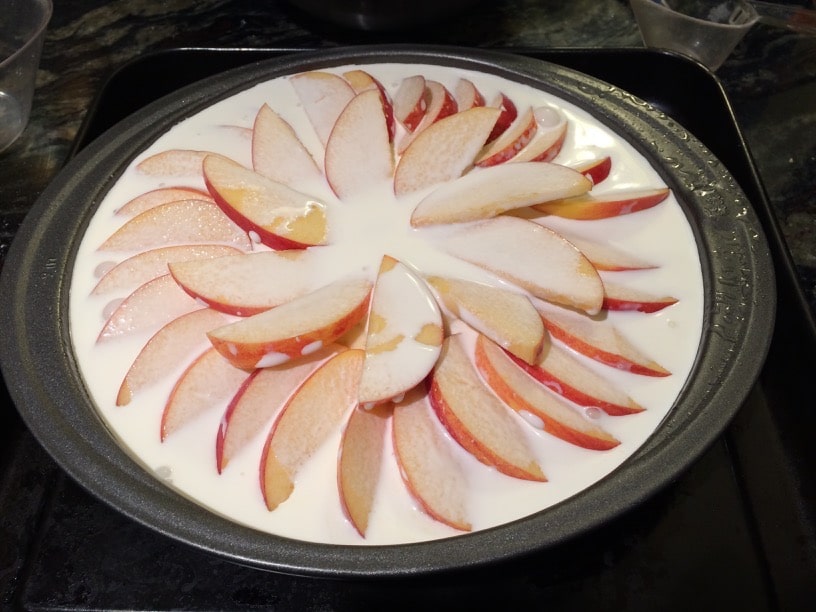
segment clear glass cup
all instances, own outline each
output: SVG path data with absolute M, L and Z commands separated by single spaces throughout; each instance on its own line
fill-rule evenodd
M 28 122 L 45 31 L 52 13 L 52 0 L 0 0 L 0 152 L 6 149 L 22 132 Z
M 713 71 L 719 68 L 748 31 L 758 20 L 757 13 L 751 4 L 744 0 L 629 0 L 644 42 L 647 47 L 672 50 L 697 60 Z

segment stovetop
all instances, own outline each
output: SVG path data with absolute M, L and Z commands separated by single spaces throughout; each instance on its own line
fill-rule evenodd
M 758 211 L 773 251 L 779 292 L 778 321 L 767 364 L 732 425 L 682 477 L 633 510 L 603 526 L 552 549 L 489 568 L 427 578 L 380 581 L 341 581 L 279 575 L 241 566 L 171 540 L 131 521 L 91 496 L 63 474 L 10 408 L 4 386 L 0 392 L 0 469 L 0 606 L 35 610 L 144 609 L 262 609 L 285 610 L 406 609 L 441 601 L 460 609 L 471 606 L 513 608 L 555 606 L 559 610 L 686 610 L 693 606 L 749 610 L 804 609 L 816 599 L 816 448 L 808 441 L 816 421 L 809 381 L 816 358 L 816 335 L 762 187 L 722 89 L 710 72 L 677 57 L 648 51 L 545 51 L 527 49 L 516 51 L 581 70 L 640 96 L 678 121 L 707 145 L 734 175 Z M 145 56 L 123 67 L 102 89 L 74 146 L 75 152 L 127 114 L 187 83 L 231 67 L 274 56 L 291 50 L 178 49 Z M 3 219 L 0 224 L 9 237 L 22 219 Z

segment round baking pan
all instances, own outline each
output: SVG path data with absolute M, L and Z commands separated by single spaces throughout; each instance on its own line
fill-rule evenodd
M 129 517 L 172 538 L 243 564 L 285 573 L 342 578 L 365 578 L 411 576 L 482 566 L 514 558 L 565 541 L 607 521 L 642 502 L 677 477 L 719 436 L 741 405 L 764 361 L 773 328 L 775 303 L 773 266 L 759 221 L 735 180 L 704 146 L 672 120 L 635 97 L 608 84 L 554 64 L 498 52 L 442 47 L 379 46 L 346 48 L 296 54 L 240 68 L 194 84 L 145 107 L 101 136 L 70 162 L 37 201 L 14 239 L 0 279 L 0 364 L 13 401 L 30 430 L 64 470 L 91 493 Z M 106 428 L 86 390 L 73 355 L 68 322 L 68 295 L 76 249 L 98 204 L 131 160 L 174 124 L 217 101 L 260 82 L 283 75 L 337 65 L 387 62 L 438 64 L 491 73 L 541 89 L 584 108 L 633 145 L 654 167 L 678 198 L 695 233 L 703 269 L 706 302 L 702 340 L 692 373 L 667 417 L 646 443 L 610 475 L 560 504 L 511 523 L 451 538 L 407 545 L 357 546 L 316 544 L 262 533 L 216 515 L 167 487 L 133 460 Z

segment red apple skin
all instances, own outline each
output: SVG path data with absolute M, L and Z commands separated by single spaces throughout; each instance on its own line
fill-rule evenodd
M 301 384 L 278 414 L 268 435 L 262 452 L 259 469 L 259 480 L 260 490 L 268 510 L 272 510 L 289 498 L 295 486 L 294 477 L 302 465 L 325 440 L 336 427 L 340 427 L 347 412 L 354 406 L 357 385 L 362 368 L 364 351 L 356 349 L 349 349 L 339 353 L 324 363 Z
M 238 213 L 226 200 L 218 194 L 214 187 L 207 181 L 205 175 L 205 182 L 214 200 L 218 206 L 232 222 L 242 229 L 247 232 L 254 232 L 259 238 L 260 242 L 275 250 L 305 249 L 315 245 L 292 240 L 269 231 L 253 223 L 243 216 Z
M 669 296 L 653 301 L 634 300 L 605 296 L 603 303 L 603 309 L 610 311 L 633 311 L 647 313 L 652 313 L 657 312 L 678 302 L 678 300 Z
M 395 95 L 394 108 L 394 117 L 399 120 L 408 132 L 413 132 L 420 123 L 426 111 L 426 101 L 424 96 L 425 86 L 425 78 L 419 74 L 406 78 L 400 86 Z
M 518 111 L 516 106 L 512 100 L 506 95 L 502 93 L 491 105 L 498 108 L 502 111 L 489 137 L 487 142 L 494 140 L 507 130 L 516 119 L 518 115 Z
M 553 376 L 546 370 L 535 364 L 528 364 L 505 350 L 506 354 L 520 367 L 532 377 L 554 392 L 579 405 L 589 407 L 597 407 L 610 416 L 621 416 L 643 412 L 643 408 L 639 406 L 626 406 L 601 400 L 589 395 Z
M 533 205 L 533 208 L 541 212 L 565 218 L 579 220 L 592 220 L 603 219 L 642 211 L 653 207 L 666 199 L 671 191 L 667 188 L 628 192 L 622 194 L 606 194 L 602 196 L 594 196 L 588 195 Z
M 422 384 L 407 393 L 405 399 L 394 406 L 392 420 L 392 444 L 403 482 L 413 498 L 431 518 L 460 531 L 472 531 L 472 525 L 467 518 L 464 490 L 466 486 L 464 474 L 453 457 L 448 439 L 438 426 Z M 428 482 L 420 480 L 423 468 L 433 472 L 434 479 L 430 483 L 432 491 L 428 491 Z M 445 479 L 461 485 L 445 486 Z M 434 494 L 444 488 L 444 495 Z
M 597 159 L 572 165 L 572 167 L 586 176 L 593 182 L 593 185 L 598 185 L 608 177 L 611 171 L 612 163 L 610 156 L 605 156 Z
M 357 69 L 342 74 L 358 94 L 368 89 L 374 88 L 379 92 L 388 129 L 389 135 L 389 141 L 393 143 L 396 132 L 396 121 L 394 113 L 394 109 L 392 101 L 387 91 L 380 81 L 364 70 Z
M 670 372 L 657 365 L 653 367 L 631 361 L 620 355 L 615 354 L 588 343 L 579 337 L 572 334 L 567 330 L 554 324 L 543 317 L 545 326 L 552 337 L 564 343 L 583 355 L 617 369 L 641 375 L 657 377 L 671 376 Z
M 531 109 L 519 118 L 519 125 L 514 125 L 505 130 L 501 136 L 491 141 L 474 164 L 479 167 L 487 167 L 503 163 L 511 159 L 531 141 L 537 129 L 536 119 Z M 510 138 L 508 142 L 503 142 L 506 138 Z
M 208 336 L 213 346 L 235 366 L 244 369 L 254 369 L 267 354 L 278 353 L 293 359 L 303 355 L 303 350 L 307 347 L 319 343 L 325 346 L 333 342 L 350 330 L 367 314 L 371 295 L 370 289 L 367 296 L 356 307 L 339 318 L 330 325 L 299 334 L 293 337 L 282 338 L 272 341 L 264 341 L 243 344 L 237 352 L 233 351 L 234 342 L 217 337 L 218 330 L 213 330 Z
M 494 466 L 498 470 L 506 475 L 525 480 L 531 480 L 541 482 L 546 482 L 546 477 L 522 470 L 516 466 L 503 461 L 491 453 L 487 452 L 478 441 L 461 433 L 465 431 L 463 423 L 457 418 L 445 400 L 438 384 L 432 380 L 428 393 L 431 404 L 437 416 L 449 432 L 458 432 L 455 438 L 460 445 L 483 464 Z
M 476 364 L 479 371 L 498 397 L 514 410 L 519 411 L 525 410 L 539 417 L 544 425 L 544 430 L 550 434 L 574 445 L 593 450 L 608 450 L 619 445 L 619 441 L 607 434 L 603 437 L 590 435 L 577 429 L 570 427 L 533 406 L 512 387 L 497 370 L 486 353 L 485 345 L 483 336 L 476 346 Z M 506 354 L 514 363 L 524 364 L 501 348 L 501 353 Z M 523 371 L 527 371 L 527 367 L 521 366 Z

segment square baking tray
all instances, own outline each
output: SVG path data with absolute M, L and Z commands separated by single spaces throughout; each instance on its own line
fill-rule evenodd
M 670 116 L 710 148 L 734 176 L 757 210 L 772 249 L 778 284 L 778 321 L 766 366 L 740 412 L 724 435 L 679 479 L 634 510 L 563 545 L 489 569 L 418 580 L 344 582 L 279 575 L 240 566 L 176 542 L 140 526 L 88 495 L 61 472 L 11 411 L 3 411 L 5 451 L 0 456 L 0 604 L 35 610 L 142 609 L 264 609 L 287 610 L 404 609 L 436 603 L 510 609 L 555 605 L 560 610 L 687 610 L 692 607 L 762 610 L 799 609 L 816 600 L 816 446 L 809 443 L 816 424 L 811 387 L 816 351 L 814 324 L 759 177 L 727 97 L 716 77 L 698 65 L 671 54 L 644 50 L 557 50 L 513 49 L 520 53 L 576 69 L 638 96 Z M 184 85 L 234 67 L 291 53 L 297 49 L 185 49 L 168 50 L 139 57 L 114 73 L 97 95 L 73 146 L 72 155 L 125 116 Z

